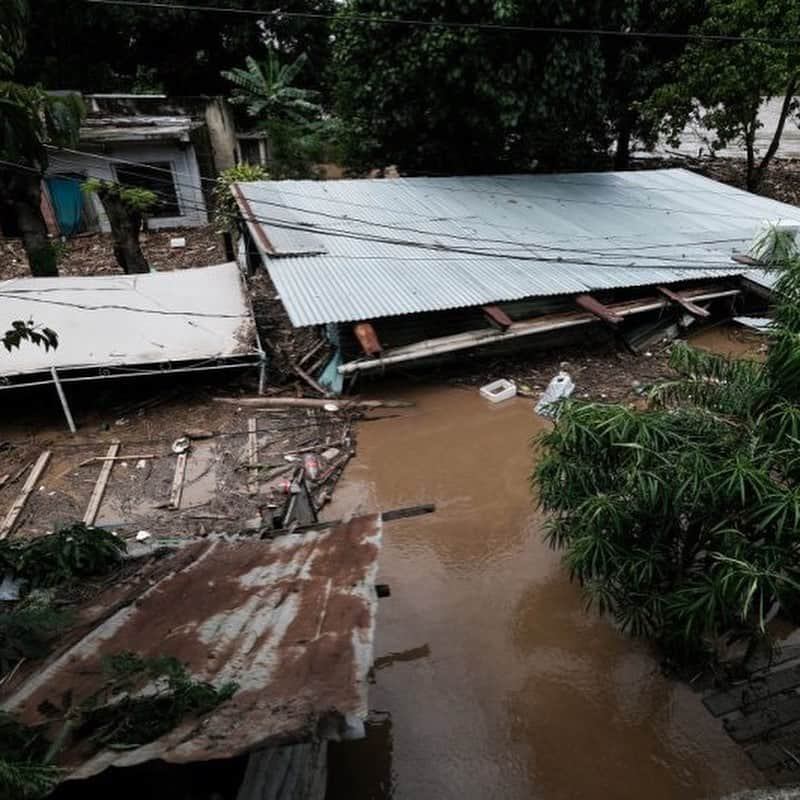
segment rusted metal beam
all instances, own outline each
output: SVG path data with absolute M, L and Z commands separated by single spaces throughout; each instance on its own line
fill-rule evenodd
M 731 259 L 736 263 L 752 267 L 763 267 L 764 265 L 758 260 L 744 253 L 733 253 Z
M 507 330 L 513 324 L 513 320 L 501 309 L 495 305 L 481 306 L 481 310 L 491 325 L 501 330 Z
M 589 294 L 581 294 L 574 298 L 576 305 L 594 315 L 606 323 L 615 327 L 622 323 L 624 318 L 614 312 L 609 308 L 601 303 Z
M 689 299 L 663 286 L 658 286 L 657 290 L 672 302 L 682 307 L 690 315 L 700 319 L 708 319 L 711 315 L 709 311 L 693 302 Z

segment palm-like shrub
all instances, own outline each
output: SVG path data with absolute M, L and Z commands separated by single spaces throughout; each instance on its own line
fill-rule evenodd
M 671 655 L 685 661 L 716 652 L 737 641 L 747 641 L 746 655 L 768 638 L 767 622 L 782 609 L 792 613 L 800 607 L 800 258 L 793 244 L 774 231 L 762 244 L 761 256 L 779 271 L 774 320 L 766 362 L 726 358 L 698 351 L 682 343 L 674 346 L 670 362 L 680 377 L 653 388 L 647 410 L 615 405 L 574 401 L 563 403 L 556 425 L 537 439 L 542 454 L 532 478 L 541 506 L 551 513 L 546 534 L 551 545 L 565 550 L 564 560 L 571 576 L 584 587 L 590 604 L 613 615 L 625 631 L 658 639 Z

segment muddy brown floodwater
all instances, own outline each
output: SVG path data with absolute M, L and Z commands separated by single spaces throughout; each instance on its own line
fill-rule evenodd
M 545 424 L 534 415 L 531 400 L 516 399 L 493 407 L 472 390 L 431 386 L 403 394 L 418 405 L 401 417 L 360 425 L 358 451 L 336 493 L 329 517 L 436 501 L 437 513 L 385 525 L 380 580 L 391 585 L 391 597 L 381 601 L 377 629 L 375 683 L 370 689 L 370 707 L 384 714 L 374 736 L 350 752 L 344 767 L 334 764 L 333 797 L 354 800 L 382 797 L 415 800 L 540 798 L 544 800 L 685 800 L 719 796 L 737 789 L 762 785 L 763 780 L 687 686 L 665 678 L 646 644 L 621 635 L 609 622 L 585 610 L 578 588 L 570 584 L 555 555 L 542 541 L 542 517 L 532 505 L 528 484 L 531 462 L 530 437 Z

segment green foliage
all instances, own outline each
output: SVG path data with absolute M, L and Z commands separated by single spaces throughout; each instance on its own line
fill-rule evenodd
M 405 171 L 471 173 L 539 167 L 547 169 L 591 164 L 596 154 L 605 155 L 609 141 L 607 99 L 604 93 L 605 61 L 600 38 L 438 26 L 402 26 L 354 21 L 355 16 L 395 17 L 508 26 L 545 25 L 560 27 L 612 28 L 626 23 L 628 3 L 580 3 L 573 0 L 522 3 L 438 0 L 353 0 L 340 6 L 334 28 L 335 107 L 345 129 L 343 144 L 348 165 L 357 169 L 395 164 Z
M 240 215 L 238 205 L 232 193 L 231 187 L 233 183 L 258 181 L 269 179 L 269 175 L 261 166 L 242 163 L 222 172 L 216 180 L 213 192 L 214 210 L 214 221 L 216 229 L 220 233 L 233 232 L 236 228 Z
M 0 800 L 35 800 L 47 794 L 56 785 L 61 771 L 56 767 L 45 763 L 48 748 L 48 744 L 41 731 L 24 726 L 9 714 L 0 711 Z
M 0 674 L 5 675 L 22 659 L 31 660 L 43 659 L 51 651 L 53 639 L 63 628 L 70 618 L 68 614 L 57 611 L 45 602 L 33 600 L 21 604 L 10 610 L 0 612 Z
M 97 745 L 112 747 L 132 747 L 148 743 L 173 729 L 188 714 L 203 715 L 232 697 L 238 688 L 235 683 L 226 683 L 218 689 L 209 683 L 194 680 L 178 660 L 168 655 L 148 660 L 132 652 L 124 652 L 107 659 L 104 665 L 106 681 L 104 687 L 82 706 L 77 736 L 88 738 Z
M 25 50 L 25 38 L 24 33 L 28 19 L 28 8 L 26 0 L 0 0 L 0 76 L 9 75 L 13 72 L 17 60 Z
M 88 527 L 80 522 L 52 534 L 34 539 L 23 545 L 4 542 L 1 549 L 3 561 L 12 561 L 14 575 L 26 580 L 31 588 L 55 586 L 75 580 L 107 575 L 121 566 L 126 548 L 125 542 L 107 531 Z
M 299 55 L 292 63 L 282 64 L 275 50 L 269 47 L 265 62 L 260 63 L 251 57 L 246 58 L 246 67 L 222 72 L 235 88 L 230 101 L 245 108 L 247 116 L 267 138 L 269 151 L 270 173 L 273 178 L 301 178 L 312 177 L 314 164 L 322 160 L 327 145 L 335 131 L 335 125 L 323 117 L 321 108 L 317 103 L 318 92 L 294 86 L 308 61 L 305 54 Z
M 769 149 L 757 161 L 755 147 L 756 132 L 763 125 L 758 116 L 763 99 L 776 97 L 785 101 L 785 113 L 790 118 L 796 115 L 798 106 L 794 99 L 800 80 L 800 53 L 795 43 L 800 33 L 800 6 L 793 0 L 709 0 L 704 20 L 695 28 L 698 33 L 763 39 L 758 42 L 697 41 L 689 45 L 677 63 L 672 81 L 657 90 L 651 104 L 651 111 L 659 120 L 673 145 L 677 144 L 686 122 L 697 121 L 717 135 L 711 147 L 716 151 L 733 142 L 744 143 L 748 157 L 748 188 L 757 188 L 779 142 L 780 130 Z
M 145 214 L 157 206 L 159 202 L 157 195 L 153 192 L 143 188 L 95 178 L 90 178 L 82 184 L 82 190 L 87 193 L 95 193 L 104 201 L 108 198 L 118 199 L 126 209 L 139 214 Z
M 9 353 L 14 347 L 19 348 L 23 340 L 38 346 L 42 346 L 46 350 L 55 349 L 58 345 L 58 336 L 52 329 L 36 325 L 32 320 L 26 321 L 15 321 L 11 323 L 11 328 L 2 335 L 2 344 Z
M 586 588 L 588 602 L 613 615 L 624 630 L 657 638 L 671 655 L 682 660 L 695 660 L 720 646 L 744 639 L 751 649 L 767 639 L 767 621 L 781 609 L 797 610 L 800 592 L 800 327 L 796 306 L 800 284 L 800 261 L 792 248 L 772 234 L 772 240 L 758 243 L 787 292 L 779 294 L 767 362 L 727 359 L 680 344 L 673 348 L 672 363 L 680 378 L 654 387 L 650 409 L 640 410 L 614 405 L 569 401 L 563 405 L 556 425 L 537 441 L 544 452 L 532 478 L 542 507 L 551 513 L 547 535 L 550 545 L 564 549 L 569 574 Z

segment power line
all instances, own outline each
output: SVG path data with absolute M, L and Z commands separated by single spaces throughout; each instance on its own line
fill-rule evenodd
M 527 262 L 566 264 L 606 268 L 665 269 L 692 271 L 724 270 L 729 268 L 716 262 L 686 262 L 682 264 L 666 263 L 657 256 L 638 256 L 643 259 L 660 261 L 659 265 L 645 265 L 633 263 L 617 263 L 601 262 L 580 258 L 535 256 L 526 252 L 489 250 L 476 247 L 459 247 L 432 242 L 423 242 L 407 239 L 396 239 L 375 234 L 357 233 L 339 228 L 329 228 L 313 223 L 296 223 L 260 217 L 250 214 L 242 214 L 244 221 L 282 229 L 310 233 L 317 233 L 333 237 L 427 250 Z M 33 168 L 0 160 L 0 164 L 38 172 Z M 526 249 L 535 249 L 537 245 L 527 245 L 507 240 L 516 247 Z M 622 259 L 620 255 L 599 252 L 600 257 Z M 440 235 L 446 238 L 459 238 L 445 233 L 424 232 L 430 236 Z M 565 252 L 572 254 L 583 252 L 579 249 L 565 248 Z M 464 237 L 467 241 L 480 243 L 487 240 Z M 392 261 L 391 257 L 376 256 L 374 260 Z M 629 258 L 637 258 L 637 253 L 632 253 Z M 344 222 L 353 221 L 341 217 Z M 729 215 L 741 219 L 740 215 Z M 583 251 L 591 255 L 592 251 Z
M 581 252 L 597 256 L 613 256 L 612 251 L 589 248 L 572 248 L 544 243 L 468 236 L 460 234 L 428 230 L 362 219 L 348 215 L 338 215 L 319 210 L 266 200 L 248 199 L 250 205 L 274 207 L 349 223 L 364 224 L 372 227 L 416 233 L 472 242 L 495 244 L 508 244 L 518 249 L 539 248 L 548 250 L 574 253 Z M 640 210 L 641 204 L 628 204 L 571 198 L 562 198 L 550 195 L 537 195 L 525 192 L 494 192 L 495 195 L 509 196 L 519 199 L 542 199 L 555 202 L 570 202 L 601 206 L 609 206 Z M 643 246 L 649 249 L 679 246 L 701 246 L 741 242 L 741 238 L 706 240 L 700 242 L 651 244 Z M 385 207 L 367 204 L 356 204 L 334 198 L 325 198 L 325 202 L 355 205 L 369 209 L 394 210 Z M 142 166 L 138 163 L 108 156 L 86 153 L 90 156 L 110 162 Z M 668 207 L 646 206 L 650 210 L 672 213 L 693 214 L 693 210 L 684 211 Z M 749 219 L 744 215 L 719 212 L 704 212 L 704 214 L 736 219 Z M 162 182 L 197 190 L 202 187 L 178 182 L 173 178 Z M 166 168 L 153 166 L 149 169 L 172 175 L 172 171 Z M 472 190 L 453 187 L 438 187 L 442 190 L 468 192 Z M 278 188 L 280 195 L 308 196 Z M 640 246 L 614 248 L 620 251 L 631 252 L 641 248 Z M 512 230 L 527 230 L 513 226 L 496 225 L 499 229 Z M 81 151 L 64 148 L 57 148 L 66 152 L 82 155 Z M 634 188 L 659 190 L 660 187 L 639 187 Z M 201 181 L 216 182 L 212 179 L 201 176 Z M 658 259 L 657 256 L 642 256 L 642 258 Z M 761 222 L 762 217 L 748 217 Z M 266 220 L 264 224 L 271 224 L 273 220 Z M 713 194 L 727 195 L 723 191 Z M 594 185 L 587 181 L 583 185 Z
M 165 2 L 148 2 L 144 0 L 85 0 L 90 4 L 168 10 L 195 11 L 241 15 L 264 18 L 270 17 L 321 20 L 335 20 L 346 23 L 354 23 L 434 28 L 451 28 L 502 33 L 534 33 L 583 36 L 587 35 L 639 39 L 658 39 L 744 43 L 800 44 L 800 39 L 788 37 L 749 36 L 692 32 L 637 31 L 573 27 L 517 25 L 494 23 L 462 22 L 451 20 L 433 20 L 352 13 L 330 14 L 319 12 L 307 12 L 287 11 L 280 9 L 264 10 Z

